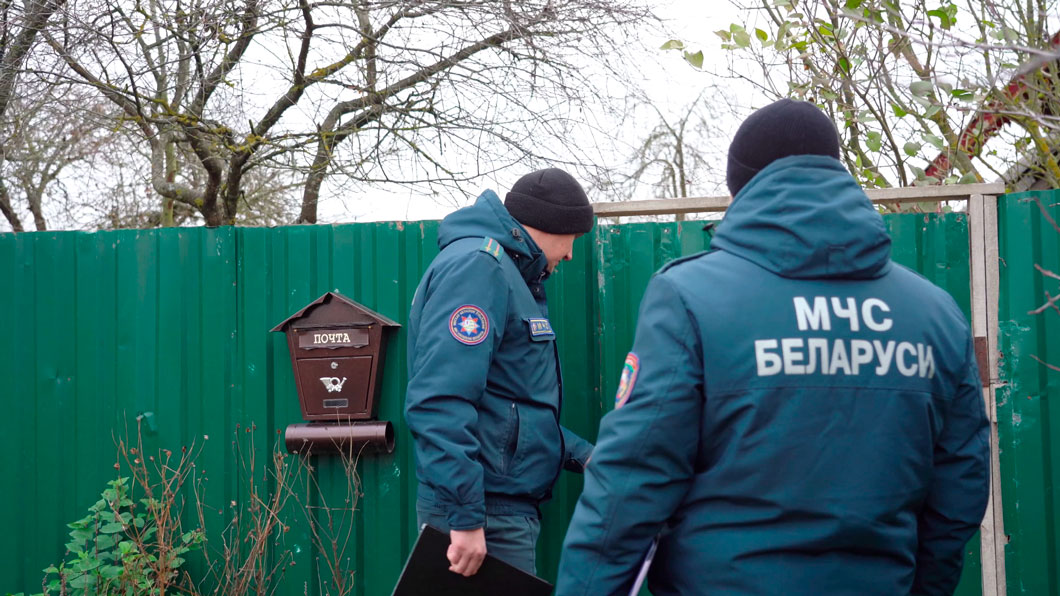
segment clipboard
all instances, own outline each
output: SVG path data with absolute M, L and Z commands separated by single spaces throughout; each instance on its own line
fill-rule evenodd
M 500 593 L 509 596 L 549 596 L 553 588 L 552 584 L 488 554 L 476 574 L 468 578 L 448 570 L 450 565 L 446 554 L 450 543 L 449 535 L 430 526 L 424 526 L 395 586 L 392 596 L 495 596 Z

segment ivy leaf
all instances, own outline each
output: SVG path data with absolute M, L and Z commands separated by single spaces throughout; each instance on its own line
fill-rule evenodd
M 876 131 L 869 131 L 867 134 L 866 144 L 871 151 L 876 152 L 880 151 L 882 144 L 882 136 L 880 132 Z
M 894 113 L 896 117 L 901 118 L 909 114 L 902 107 L 896 104 L 892 103 L 891 106 Z
M 663 44 L 660 48 L 662 50 L 682 50 L 685 48 L 685 44 L 681 40 L 671 39 Z M 720 31 L 719 30 L 718 34 L 725 33 Z
M 921 135 L 924 140 L 940 150 L 944 149 L 944 142 L 942 138 L 936 135 L 928 133 L 924 133 Z
M 863 0 L 847 0 L 845 5 L 846 9 L 851 10 L 855 10 L 859 8 L 862 4 Z
M 732 38 L 731 33 L 728 31 L 722 30 L 718 30 L 713 33 L 718 36 L 725 42 L 730 42 Z M 683 49 L 683 43 L 682 46 Z
M 931 118 L 941 111 L 941 106 L 937 105 L 933 105 L 928 107 L 924 114 L 924 118 Z
M 922 106 L 926 109 L 931 107 L 935 105 L 932 99 L 926 97 L 915 96 L 911 97 L 914 102 Z
M 927 11 L 927 16 L 939 19 L 940 25 L 944 30 L 949 30 L 954 23 L 947 11 L 942 8 Z
M 920 80 L 910 83 L 910 89 L 913 94 L 919 97 L 923 97 L 932 93 L 934 86 L 930 81 Z
M 755 28 L 755 33 L 756 37 L 763 43 L 767 42 L 769 37 L 767 32 L 759 28 Z
M 122 532 L 124 529 L 124 525 L 119 522 L 113 522 L 106 524 L 100 528 L 100 532 L 104 534 L 112 534 Z
M 786 21 L 781 24 L 777 31 L 775 39 L 776 39 L 775 46 L 778 51 L 782 51 L 786 49 L 785 41 L 788 35 L 790 27 L 790 23 Z
M 684 54 L 684 59 L 695 68 L 700 69 L 702 68 L 704 59 L 704 55 L 702 51 L 698 51 L 695 53 L 691 53 L 686 51 Z
M 913 157 L 917 156 L 920 151 L 922 147 L 922 143 L 910 142 L 906 142 L 903 148 L 904 151 L 908 156 Z
M 978 182 L 978 178 L 976 176 L 974 172 L 969 172 L 960 178 L 957 183 L 960 184 L 973 184 Z
M 743 48 L 749 47 L 751 38 L 749 33 L 742 27 L 734 24 L 730 29 L 732 34 L 732 40 L 738 47 Z
M 85 574 L 77 577 L 68 582 L 69 587 L 81 590 L 95 585 L 96 581 L 95 576 Z
M 950 93 L 952 97 L 961 100 L 966 100 L 970 99 L 974 97 L 974 93 L 972 91 L 963 89 L 953 89 Z
M 851 68 L 850 61 L 845 57 L 841 57 L 838 64 L 844 74 L 849 76 Z

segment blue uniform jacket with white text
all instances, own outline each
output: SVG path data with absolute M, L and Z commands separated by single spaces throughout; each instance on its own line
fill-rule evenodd
M 582 494 L 566 537 L 556 594 L 626 594 L 654 536 L 661 537 L 648 582 L 654 596 L 713 594 L 860 595 L 951 594 L 960 578 L 964 546 L 983 518 L 989 490 L 988 426 L 969 325 L 951 296 L 890 259 L 890 242 L 881 217 L 839 160 L 805 155 L 779 159 L 762 170 L 736 197 L 713 239 L 711 252 L 677 261 L 654 276 L 642 301 L 632 352 L 627 358 L 613 412 L 605 416 Z
M 545 255 L 492 191 L 485 191 L 474 205 L 457 211 L 444 219 L 439 230 L 439 253 L 421 279 L 410 311 L 408 350 L 409 375 L 404 415 L 415 440 L 419 502 L 429 510 L 446 515 L 451 529 L 464 530 L 483 527 L 486 514 L 537 514 L 537 506 L 548 498 L 562 468 L 580 472 L 593 447 L 559 425 L 562 390 L 555 334 L 548 319 L 544 282 L 548 274 Z

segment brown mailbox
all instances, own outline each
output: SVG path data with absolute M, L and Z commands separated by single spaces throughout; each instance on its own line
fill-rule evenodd
M 379 446 L 389 451 L 393 449 L 393 432 L 389 422 L 363 422 L 375 419 L 377 399 L 381 384 L 387 336 L 400 324 L 337 293 L 328 292 L 271 330 L 286 333 L 303 418 L 315 424 L 293 425 L 287 429 L 288 449 L 292 451 L 292 443 L 350 442 L 372 443 L 374 437 L 387 443 Z M 332 424 L 319 424 L 325 420 Z

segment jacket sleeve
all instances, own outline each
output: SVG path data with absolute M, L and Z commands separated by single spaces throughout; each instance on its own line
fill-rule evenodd
M 507 283 L 497 261 L 486 253 L 478 252 L 450 262 L 431 273 L 419 290 L 417 298 L 423 300 L 415 338 L 410 338 L 409 377 L 404 415 L 414 439 L 419 479 L 434 490 L 436 498 L 446 507 L 450 528 L 458 530 L 476 529 L 485 525 L 485 509 L 482 466 L 479 462 L 479 441 L 474 431 L 478 416 L 477 408 L 485 389 L 492 356 L 503 335 L 508 308 Z M 488 327 L 484 338 L 473 337 L 460 341 L 452 329 L 453 318 L 462 319 L 458 311 L 469 312 L 466 306 L 481 311 Z
M 561 427 L 565 448 L 563 464 L 565 469 L 572 472 L 582 473 L 593 452 L 593 444 L 582 438 L 565 427 Z
M 989 429 L 972 341 L 969 333 L 965 357 L 964 374 L 956 394 L 944 412 L 943 426 L 934 448 L 934 478 L 923 507 L 918 516 L 918 547 L 913 595 L 952 594 L 960 578 L 965 544 L 977 530 L 983 518 L 989 495 Z
M 681 297 L 664 275 L 656 275 L 650 283 L 641 305 L 632 354 L 627 359 L 632 387 L 626 404 L 604 416 L 591 463 L 587 468 L 584 491 L 579 499 L 565 540 L 556 587 L 556 595 L 627 593 L 653 538 L 681 503 L 692 481 L 699 440 L 703 389 L 700 345 L 696 331 Z

